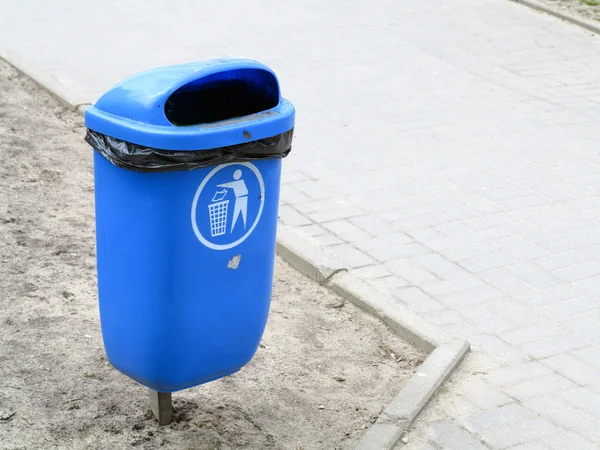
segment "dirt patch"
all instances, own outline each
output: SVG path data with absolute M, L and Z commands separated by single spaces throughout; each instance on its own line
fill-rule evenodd
M 148 413 L 147 390 L 114 370 L 105 359 L 97 313 L 95 276 L 92 151 L 82 141 L 84 132 L 80 116 L 66 111 L 48 94 L 0 60 L 0 264 L 0 440 L 4 449 L 118 449 L 122 448 L 229 449 L 321 449 L 350 448 L 412 374 L 424 355 L 396 337 L 376 320 L 296 272 L 278 260 L 271 315 L 264 339 L 255 359 L 239 373 L 221 380 L 174 394 L 176 422 L 160 429 Z
M 538 0 L 539 2 L 559 11 L 567 13 L 573 16 L 582 18 L 598 22 L 600 21 L 600 0 Z

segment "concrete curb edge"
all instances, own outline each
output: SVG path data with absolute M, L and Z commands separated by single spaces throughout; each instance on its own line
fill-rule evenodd
M 305 238 L 285 225 L 278 224 L 277 237 L 277 253 L 291 265 L 305 275 L 321 284 L 326 284 L 331 278 L 335 274 L 345 270 L 343 264 L 332 257 L 325 255 L 317 245 L 306 245 Z
M 538 11 L 543 12 L 578 26 L 596 34 L 600 34 L 600 24 L 598 25 L 588 20 L 574 16 L 570 14 L 560 11 L 534 0 L 509 0 L 515 3 L 518 3 Z
M 405 307 L 387 294 L 380 291 L 348 272 L 335 274 L 328 284 L 331 289 L 364 310 L 386 323 L 396 334 L 423 350 L 429 353 L 444 343 L 452 340 L 451 336 L 442 330 L 423 319 Z
M 27 64 L 21 57 L 5 49 L 0 49 L 0 57 L 19 72 L 37 83 L 41 87 L 59 101 L 65 107 L 72 110 L 76 110 L 82 105 L 89 105 L 90 103 L 81 96 L 68 88 L 62 83 L 53 77 L 44 75 L 41 70 L 35 70 L 34 65 Z
M 318 245 L 284 225 L 278 224 L 277 253 L 297 270 L 319 283 L 328 287 L 366 312 L 375 316 L 385 323 L 397 334 L 430 354 L 388 406 L 384 410 L 376 422 L 364 435 L 357 445 L 357 450 L 391 450 L 402 435 L 406 433 L 418 415 L 434 395 L 437 390 L 451 374 L 470 349 L 468 342 L 454 339 L 445 332 L 410 311 L 384 293 L 377 290 L 347 271 L 342 263 L 325 254 Z M 83 115 L 86 103 L 56 79 L 37 74 L 18 57 L 7 52 L 1 52 L 0 57 L 24 75 L 33 80 L 68 108 Z
M 430 354 L 382 413 L 378 419 L 363 436 L 357 445 L 356 450 L 391 450 L 402 436 L 407 432 L 419 414 L 466 355 L 471 347 L 467 341 L 457 339 L 410 311 L 387 294 L 376 289 L 346 270 L 332 269 L 343 265 L 324 255 L 318 245 L 295 233 L 284 225 L 279 225 L 277 245 L 279 255 L 300 272 L 328 287 L 366 312 L 378 318 L 391 328 L 399 336 Z
M 457 341 L 445 343 L 435 349 L 407 382 L 400 392 L 384 410 L 374 425 L 369 428 L 357 445 L 356 450 L 392 450 L 397 442 L 408 430 L 422 410 L 459 364 L 469 350 L 469 344 L 465 341 Z

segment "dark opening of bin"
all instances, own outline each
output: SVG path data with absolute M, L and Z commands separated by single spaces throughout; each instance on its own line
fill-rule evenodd
M 274 75 L 267 71 L 259 69 L 238 69 L 221 72 L 195 80 L 177 89 L 168 99 L 165 104 L 165 115 L 170 122 L 177 126 L 181 126 L 210 123 L 250 115 L 270 109 L 278 105 L 279 99 L 279 91 L 277 81 Z

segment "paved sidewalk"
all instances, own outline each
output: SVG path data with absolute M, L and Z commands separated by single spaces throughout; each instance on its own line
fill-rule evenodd
M 56 81 L 77 103 L 93 102 L 100 93 L 122 77 L 146 68 L 225 54 L 243 55 L 265 61 L 279 73 L 284 93 L 299 108 L 294 151 L 286 161 L 280 220 L 304 233 L 373 284 L 391 292 L 401 302 L 453 334 L 468 338 L 476 351 L 461 375 L 420 420 L 409 447 L 416 449 L 595 449 L 600 443 L 600 236 L 600 171 L 597 129 L 600 115 L 600 39 L 594 35 L 505 0 L 461 0 L 430 2 L 307 0 L 292 2 L 242 1 L 65 1 L 57 2 L 4 0 L 0 5 L 0 54 L 16 57 L 43 79 Z

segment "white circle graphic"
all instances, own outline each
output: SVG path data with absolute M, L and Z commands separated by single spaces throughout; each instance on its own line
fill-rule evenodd
M 191 221 L 194 232 L 199 241 L 207 247 L 214 250 L 227 250 L 235 247 L 243 242 L 249 237 L 256 227 L 261 217 L 264 205 L 265 191 L 263 179 L 257 167 L 251 163 L 247 162 L 241 162 L 239 163 L 229 163 L 220 165 L 211 170 L 201 183 L 196 192 L 192 203 L 191 212 Z M 196 212 L 199 198 L 203 190 L 214 175 L 223 169 L 231 166 L 244 166 L 251 170 L 256 177 L 260 188 L 260 203 L 257 215 L 253 223 L 244 235 L 233 242 L 226 244 L 215 244 L 204 237 L 197 224 L 196 216 Z

